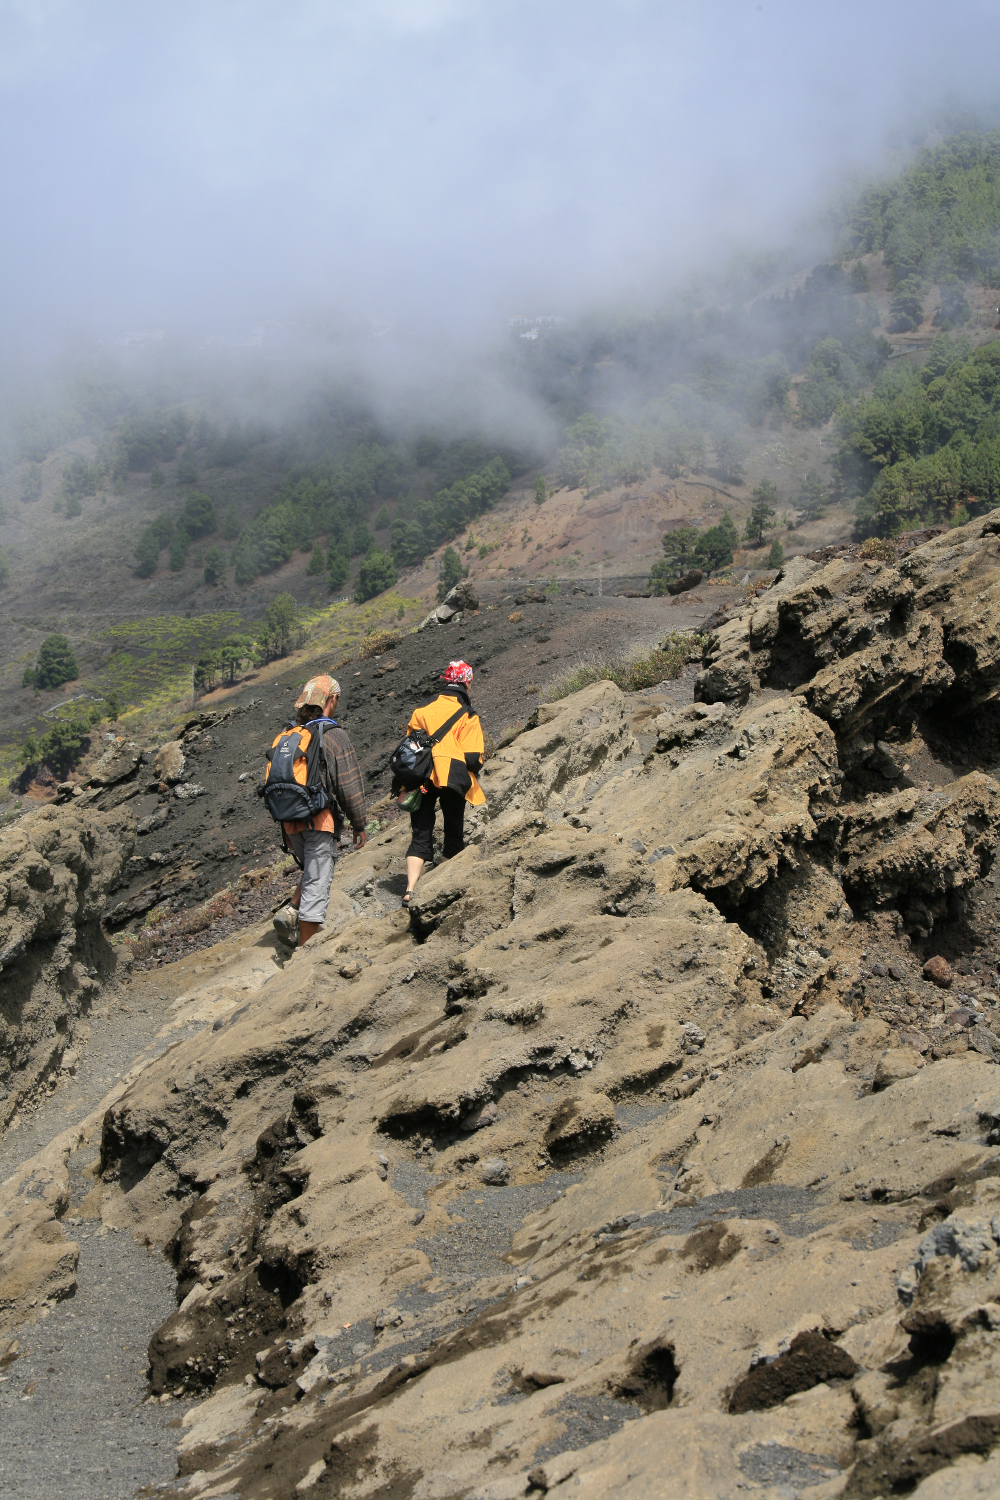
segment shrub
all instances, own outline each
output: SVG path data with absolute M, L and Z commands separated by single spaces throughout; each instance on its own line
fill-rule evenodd
M 355 602 L 360 604 L 394 586 L 398 579 L 397 569 L 391 556 L 377 548 L 373 547 L 364 558 L 358 573 L 354 596 Z
M 780 568 L 785 560 L 785 556 L 784 549 L 780 540 L 776 539 L 772 542 L 769 552 L 768 559 L 768 568 Z
M 403 640 L 404 632 L 392 629 L 374 630 L 364 638 L 359 650 L 359 658 L 365 660 L 381 655 L 397 646 Z
M 877 560 L 889 564 L 896 563 L 896 546 L 894 541 L 889 538 L 870 537 L 863 542 L 860 551 L 860 556 L 864 559 Z
M 636 692 L 679 677 L 686 662 L 700 655 L 705 638 L 693 632 L 673 631 L 654 650 L 631 658 L 621 655 L 599 657 L 580 663 L 555 682 L 545 694 L 545 701 L 556 701 L 599 681 L 612 681 L 624 692 Z
M 519 611 L 513 611 L 508 617 L 508 622 L 516 624 L 521 622 L 524 617 L 523 612 Z
M 4 548 L 0 547 L 0 587 L 5 586 L 9 579 L 11 570 L 8 556 Z

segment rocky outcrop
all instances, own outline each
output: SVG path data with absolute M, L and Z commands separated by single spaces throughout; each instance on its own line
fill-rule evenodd
M 793 691 L 835 730 L 842 767 L 847 771 L 871 758 L 889 730 L 907 729 L 930 711 L 966 714 L 1000 694 L 1000 522 L 990 515 L 912 548 L 896 566 L 857 557 L 832 560 L 825 565 L 798 558 L 779 573 L 775 586 L 732 612 L 710 636 L 695 696 L 705 702 L 746 702 L 751 692 L 766 686 Z
M 462 580 L 449 591 L 442 602 L 423 619 L 417 628 L 420 632 L 429 625 L 443 624 L 460 620 L 466 612 L 472 612 L 479 609 L 479 595 L 473 582 L 469 580 Z
M 135 844 L 126 813 L 101 814 L 70 805 L 46 807 L 26 816 L 0 836 L 0 1121 L 6 1123 L 22 1099 L 59 1065 L 63 1052 L 70 1045 L 75 1024 L 87 1010 L 103 979 L 115 968 L 115 958 L 100 929 L 110 889 L 121 874 Z
M 746 688 L 683 704 L 678 683 L 638 703 L 607 682 L 538 709 L 525 729 L 483 767 L 487 808 L 469 811 L 467 848 L 423 873 L 408 912 L 399 907 L 408 830 L 391 822 L 339 866 L 328 925 L 253 991 L 234 993 L 215 981 L 178 997 L 173 1044 L 106 1099 L 100 1138 L 104 1222 L 167 1247 L 178 1276 L 178 1307 L 149 1344 L 151 1394 L 201 1397 L 185 1421 L 178 1493 L 435 1497 L 446 1492 L 505 1500 L 569 1486 L 588 1495 L 662 1496 L 667 1453 L 671 1494 L 690 1500 L 757 1489 L 870 1496 L 990 1474 L 1000 1442 L 995 1365 L 1000 1227 L 1000 980 L 964 925 L 987 900 L 1000 827 L 1000 785 L 981 770 L 920 786 L 909 782 L 899 720 L 945 701 L 951 633 L 920 574 L 972 577 L 991 534 L 948 535 L 910 553 L 910 574 L 851 561 L 799 562 L 712 636 L 705 672 Z M 18 1306 L 30 1301 L 30 1223 L 18 1239 Z M 832 672 L 855 707 L 840 715 L 821 689 Z M 21 1181 L 0 1193 L 0 1213 L 24 1214 Z M 921 554 L 942 542 L 960 552 L 929 565 Z M 937 932 L 951 937 L 951 964 L 928 946 Z M 877 751 L 872 787 L 858 779 Z M 975 680 L 990 679 L 985 645 Z

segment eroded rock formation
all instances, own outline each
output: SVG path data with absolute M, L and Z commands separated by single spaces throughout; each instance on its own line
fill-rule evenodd
M 211 1020 L 119 1088 L 101 1121 L 102 1216 L 166 1248 L 178 1272 L 179 1306 L 149 1346 L 152 1394 L 203 1396 L 184 1421 L 178 1493 L 515 1498 L 572 1485 L 573 1494 L 702 1500 L 756 1487 L 765 1495 L 987 1494 L 1000 1465 L 996 1341 L 1000 1239 L 1000 979 L 983 935 L 1000 826 L 1000 786 L 981 765 L 931 776 L 937 714 L 991 701 L 996 534 L 978 523 L 914 549 L 901 570 L 860 563 L 801 564 L 715 631 L 693 705 L 676 692 L 640 706 L 606 683 L 549 706 L 484 768 L 488 811 L 471 816 L 469 848 L 423 875 L 409 914 L 398 909 L 406 831 L 390 824 L 340 871 L 326 929 L 248 996 L 206 986 L 182 997 L 185 1014 Z M 59 1260 L 59 1153 L 49 1162 L 46 1275 Z
M 5 1125 L 23 1099 L 55 1069 L 71 1044 L 75 1025 L 86 1012 L 102 980 L 114 970 L 116 960 L 100 928 L 109 893 L 131 853 L 135 837 L 128 818 L 122 813 L 101 814 L 67 805 L 50 805 L 26 816 L 0 836 L 0 1126 Z

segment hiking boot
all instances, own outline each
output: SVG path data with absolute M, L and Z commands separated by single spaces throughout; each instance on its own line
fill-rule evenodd
M 273 925 L 279 937 L 290 946 L 298 946 L 298 910 L 289 904 L 281 908 L 273 917 Z

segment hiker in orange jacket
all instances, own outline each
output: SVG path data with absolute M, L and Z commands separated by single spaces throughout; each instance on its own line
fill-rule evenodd
M 421 728 L 431 737 L 463 706 L 467 712 L 433 748 L 433 768 L 430 785 L 423 788 L 420 807 L 411 813 L 411 841 L 406 854 L 407 886 L 401 905 L 407 909 L 425 863 L 433 859 L 433 834 L 436 804 L 440 803 L 444 830 L 443 858 L 450 859 L 464 848 L 464 816 L 466 802 L 476 805 L 484 804 L 486 799 L 477 779 L 484 757 L 484 737 L 479 719 L 472 709 L 469 693 L 473 678 L 473 669 L 465 661 L 451 661 L 441 679 L 445 684 L 444 689 L 413 712 L 407 726 L 408 733 Z M 401 789 L 394 783 L 393 794 Z
M 366 812 L 364 786 L 356 754 L 346 731 L 337 724 L 334 717 L 340 700 L 340 684 L 330 676 L 320 674 L 307 683 L 294 704 L 299 724 L 323 726 L 323 741 L 318 772 L 331 804 L 305 822 L 284 822 L 282 826 L 288 843 L 302 869 L 302 878 L 291 903 L 298 911 L 298 937 L 300 946 L 309 940 L 324 923 L 341 831 L 346 817 L 351 821 L 354 848 L 362 848 L 366 841 Z

